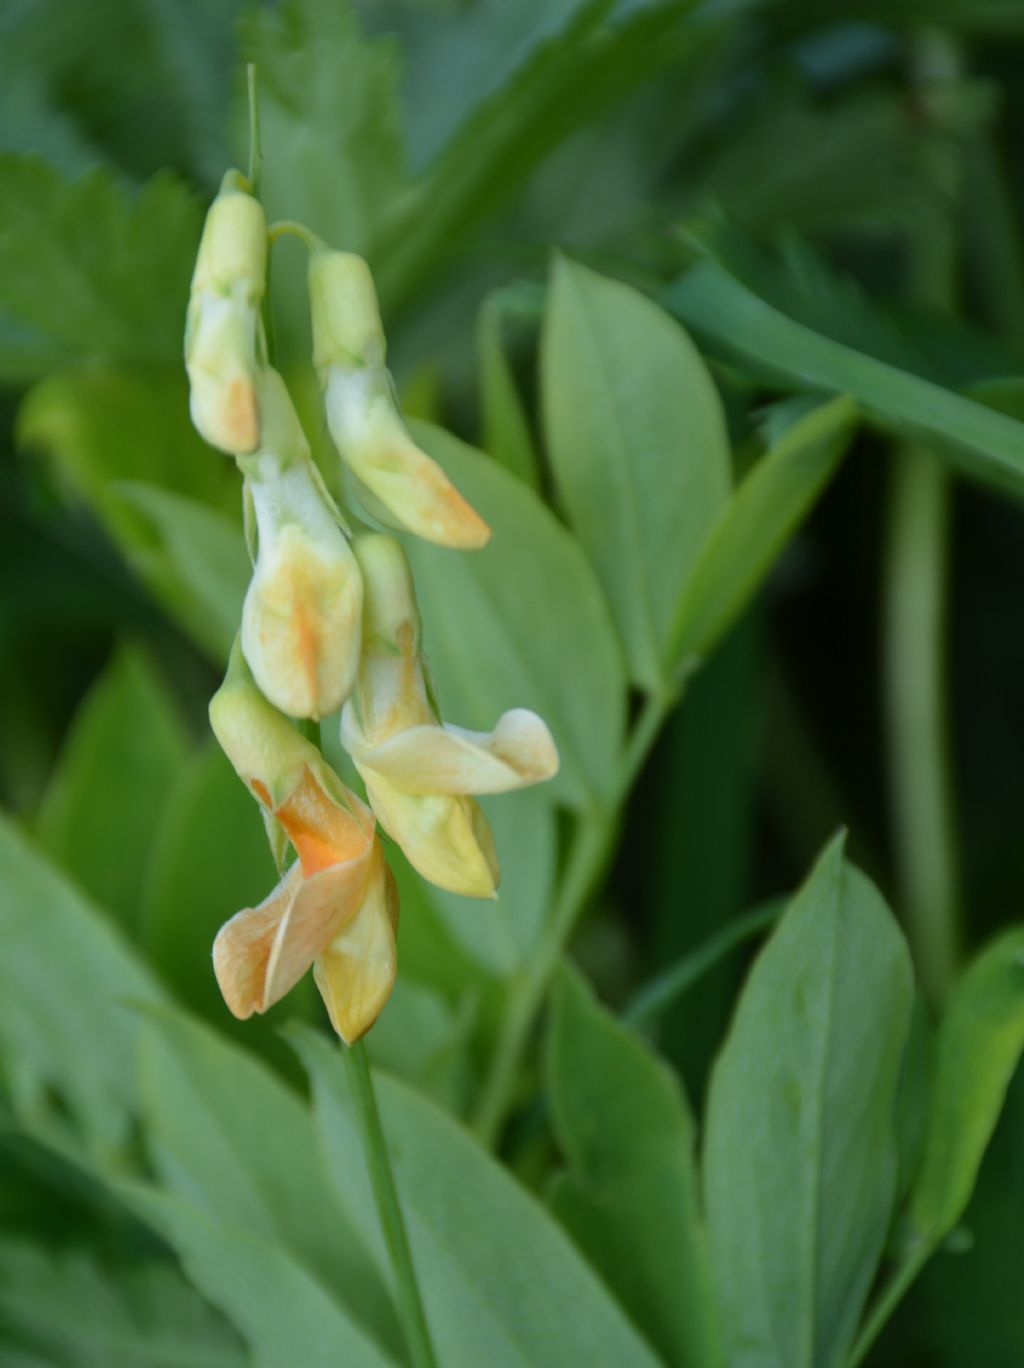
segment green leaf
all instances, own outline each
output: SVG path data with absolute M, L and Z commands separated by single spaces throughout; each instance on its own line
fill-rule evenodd
M 173 1194 L 138 1184 L 121 1183 L 117 1189 L 138 1214 L 160 1232 L 177 1251 L 190 1278 L 241 1332 L 251 1349 L 253 1368 L 338 1368 L 339 1363 L 368 1368 L 396 1368 L 400 1357 L 386 1353 L 308 1270 L 283 1246 L 219 1218 L 207 1208 Z M 265 1136 L 251 1137 L 255 1148 Z
M 80 705 L 41 807 L 36 833 L 41 847 L 100 905 L 115 915 L 129 932 L 137 936 L 143 881 L 151 846 L 172 785 L 187 761 L 189 748 L 182 723 L 157 676 L 139 649 L 121 648 Z
M 919 1233 L 934 1244 L 958 1222 L 970 1198 L 982 1160 L 1002 1108 L 1006 1092 L 1024 1047 L 1024 930 L 1014 929 L 1001 936 L 972 963 L 955 989 L 937 1035 L 931 1102 L 924 1152 L 910 1198 L 911 1219 Z
M 195 753 L 170 793 L 150 851 L 141 919 L 147 954 L 184 1004 L 223 1019 L 225 1010 L 208 960 L 213 940 L 222 923 L 240 909 L 258 905 L 278 880 L 256 805 L 218 746 L 211 740 Z M 244 1026 L 251 1033 L 255 1023 Z
M 727 502 L 730 485 L 729 450 L 720 400 L 702 359 L 682 329 L 658 307 L 631 288 L 561 258 L 554 267 L 542 345 L 543 407 L 548 448 L 555 476 L 571 522 L 597 570 L 627 650 L 632 678 L 650 690 L 660 687 L 671 673 L 671 630 L 681 594 L 706 535 Z
M 555 820 L 550 798 L 544 789 L 501 795 L 482 804 L 493 830 L 501 866 L 501 880 L 497 900 L 467 898 L 430 887 L 427 891 L 446 927 L 473 961 L 486 970 L 501 977 L 509 977 L 529 959 L 548 913 L 555 872 Z
M 453 1365 L 486 1363 L 489 1368 L 533 1368 L 539 1364 L 586 1364 L 590 1368 L 653 1367 L 656 1361 L 547 1212 L 461 1129 L 426 1099 L 385 1075 L 376 1075 L 376 1086 L 414 1261 L 439 1362 Z M 384 1267 L 386 1259 L 364 1165 L 360 1136 L 340 1059 L 320 1038 L 305 1029 L 292 1037 L 312 1079 L 317 1119 L 335 1189 Z
M 482 424 L 482 447 L 512 473 L 534 489 L 539 488 L 540 478 L 538 459 L 526 414 L 506 351 L 503 326 L 505 314 L 503 294 L 495 294 L 485 300 L 478 314 L 477 338 Z
M 240 622 L 242 605 L 252 572 L 241 527 L 237 521 L 199 501 L 150 484 L 123 482 L 115 491 L 147 520 L 158 541 L 157 547 L 139 544 L 126 548 L 128 559 L 157 598 L 171 611 L 189 635 L 218 663 L 226 661 Z
M 368 1334 L 376 1334 L 386 1346 L 396 1343 L 397 1329 L 387 1295 L 369 1263 L 358 1233 L 331 1199 L 309 1112 L 299 1097 L 250 1054 L 182 1015 L 167 1010 L 151 1014 L 143 1036 L 140 1068 L 142 1111 L 150 1153 L 165 1188 L 200 1205 L 207 1216 L 289 1252 L 331 1294 L 337 1296 Z
M 467 1100 L 470 1076 L 469 1039 L 475 1013 L 463 1007 L 456 1012 L 439 992 L 416 980 L 405 970 L 399 973 L 385 1010 L 366 1039 L 366 1047 L 372 1063 L 431 1096 L 449 1111 L 458 1114 Z
M 580 974 L 565 967 L 556 984 L 545 1061 L 546 1089 L 557 1139 L 568 1160 L 569 1170 L 559 1176 L 550 1198 L 556 1214 L 667 1363 L 704 1368 L 720 1361 L 704 1235 L 698 1212 L 694 1123 L 678 1080 L 635 1034 L 624 1028 L 599 1005 Z
M 26 1343 L 51 1368 L 241 1368 L 248 1360 L 236 1335 L 199 1297 L 170 1263 L 152 1260 L 113 1268 L 86 1251 L 49 1252 L 28 1242 L 0 1241 L 0 1319 L 3 1323 L 5 1347 L 12 1338 Z
M 817 408 L 790 427 L 738 486 L 700 549 L 681 598 L 671 632 L 670 660 L 681 664 L 691 657 L 705 658 L 749 602 L 783 548 L 835 472 L 853 434 L 857 415 L 853 402 L 846 398 L 839 398 Z
M 446 717 L 460 725 L 489 731 L 501 711 L 516 706 L 530 707 L 545 717 L 561 752 L 561 771 L 546 792 L 578 808 L 606 798 L 613 786 L 624 721 L 625 689 L 621 655 L 602 596 L 581 548 L 534 493 L 492 461 L 440 429 L 416 423 L 416 436 L 493 529 L 491 544 L 468 558 L 416 541 L 408 545 L 424 620 L 424 636 Z
M 49 364 L 103 360 L 135 365 L 179 360 L 190 277 L 199 234 L 199 206 L 193 194 L 171 175 L 156 175 L 133 197 L 106 170 L 93 169 L 71 183 L 39 159 L 0 153 L 0 217 L 5 229 L 0 245 L 0 312 L 45 337 Z
M 880 895 L 862 874 L 844 861 L 841 837 L 827 848 L 754 965 L 711 1079 L 704 1160 L 706 1204 L 715 1280 L 728 1361 L 792 1368 L 828 1368 L 841 1363 L 851 1343 L 890 1223 L 897 1182 L 896 1094 L 912 1004 L 912 973 L 905 943 Z
M 713 261 L 704 261 L 677 282 L 666 295 L 666 305 L 691 327 L 730 355 L 738 355 L 800 390 L 852 395 L 870 418 L 901 437 L 920 440 L 970 477 L 1020 496 L 1024 493 L 1024 425 L 916 375 L 831 339 L 780 313 Z
M 103 1161 L 122 1153 L 130 1143 L 135 1105 L 134 1066 L 138 1021 L 126 1001 L 159 1003 L 163 991 L 98 912 L 4 817 L 0 819 L 0 1059 L 20 1122 L 27 1129 L 46 1134 L 57 1146 L 78 1148 Z M 62 1100 L 56 1105 L 51 1090 Z

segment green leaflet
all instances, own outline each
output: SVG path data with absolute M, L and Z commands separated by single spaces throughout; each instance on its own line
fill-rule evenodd
M 720 1361 L 704 1235 L 698 1211 L 694 1124 L 679 1081 L 646 1045 L 600 1006 L 579 974 L 565 966 L 556 984 L 545 1061 L 547 1092 L 557 1138 L 569 1164 L 556 1178 L 550 1205 L 639 1327 L 668 1362 L 686 1368 L 709 1368 Z
M 127 1002 L 160 1003 L 164 995 L 147 969 L 137 961 L 110 924 L 5 818 L 0 817 L 0 943 L 0 1052 L 18 1121 L 24 1128 L 44 1135 L 58 1147 L 83 1152 L 99 1162 L 121 1160 L 130 1142 L 135 1102 L 133 1082 L 138 1018 Z M 50 1090 L 59 1094 L 64 1106 L 55 1106 Z
M 585 1364 L 591 1368 L 654 1368 L 656 1360 L 549 1215 L 467 1134 L 426 1099 L 384 1075 L 376 1075 L 376 1085 L 416 1269 L 439 1362 L 450 1368 L 535 1368 L 540 1364 Z M 335 1190 L 382 1266 L 386 1261 L 341 1058 L 320 1038 L 305 1029 L 292 1037 L 312 1079 L 317 1120 Z
M 190 1202 L 199 1202 L 206 1217 L 286 1251 L 384 1348 L 398 1345 L 397 1329 L 387 1294 L 370 1264 L 359 1232 L 330 1200 L 309 1111 L 301 1099 L 249 1053 L 181 1014 L 164 1011 L 151 1014 L 143 1037 L 140 1068 L 142 1112 L 151 1159 L 165 1187 Z
M 249 1361 L 235 1333 L 204 1303 L 172 1264 L 153 1258 L 130 1264 L 113 1263 L 83 1250 L 51 1251 L 30 1243 L 6 1239 L 0 1242 L 0 1312 L 5 1362 L 13 1340 L 26 1356 L 17 1363 L 46 1365 L 50 1368 L 243 1368 Z
M 737 488 L 700 548 L 678 604 L 671 630 L 669 660 L 680 666 L 690 658 L 705 658 L 743 610 L 791 536 L 834 473 L 853 434 L 857 409 L 848 398 L 839 398 L 817 408 L 789 428 Z
M 923 441 L 966 474 L 1008 492 L 1024 496 L 1024 424 L 900 368 L 830 339 L 776 310 L 714 261 L 703 261 L 672 286 L 665 297 L 667 306 L 694 330 L 730 354 L 737 354 L 802 390 L 850 394 L 873 420 L 900 436 Z
M 1001 1111 L 1008 1086 L 1024 1047 L 1024 930 L 1014 929 L 1001 936 L 970 965 L 955 990 L 937 1034 L 932 1090 L 923 1157 L 910 1194 L 910 1216 L 917 1233 L 934 1244 L 952 1229 L 967 1207 L 983 1156 Z
M 43 800 L 36 831 L 41 846 L 95 902 L 113 914 L 132 936 L 138 937 L 141 898 L 150 848 L 174 781 L 186 763 L 189 748 L 182 722 L 166 692 L 164 684 L 139 649 L 123 648 L 117 652 L 80 707 Z
M 631 678 L 649 690 L 663 686 L 673 674 L 672 627 L 682 593 L 704 539 L 727 502 L 731 480 L 728 442 L 720 398 L 699 354 L 682 329 L 657 306 L 631 288 L 560 258 L 554 267 L 542 343 L 542 382 L 545 431 L 553 470 L 571 522 L 598 573 L 626 648 Z
M 481 446 L 507 469 L 533 488 L 538 489 L 540 482 L 539 464 L 528 420 L 506 350 L 503 327 L 505 308 L 503 294 L 494 294 L 484 301 L 478 313 L 477 342 L 482 429 Z
M 413 431 L 426 450 L 444 467 L 456 486 L 493 528 L 492 541 L 466 565 L 458 554 L 409 539 L 408 547 L 424 622 L 424 638 L 446 718 L 463 726 L 489 731 L 502 710 L 521 705 L 538 711 L 551 728 L 561 755 L 561 771 L 544 792 L 578 808 L 604 799 L 612 789 L 624 722 L 625 684 L 620 652 L 602 596 L 580 547 L 532 490 L 486 457 L 440 429 L 417 423 Z
M 826 849 L 756 962 L 741 995 L 732 1027 L 714 1069 L 709 1096 L 704 1156 L 706 1204 L 715 1282 L 728 1363 L 770 1368 L 830 1368 L 841 1363 L 849 1348 L 884 1244 L 896 1194 L 898 1155 L 895 1115 L 896 1094 L 912 1003 L 912 972 L 905 943 L 880 895 L 862 874 L 844 861 L 842 837 Z

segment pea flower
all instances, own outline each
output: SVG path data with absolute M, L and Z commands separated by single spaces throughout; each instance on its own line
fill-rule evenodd
M 510 791 L 552 777 L 558 770 L 558 753 L 547 726 L 535 713 L 520 708 L 505 713 L 489 735 L 442 724 L 425 675 L 420 640 L 420 624 L 409 565 L 400 544 L 383 534 L 368 534 L 355 540 L 354 549 L 363 574 L 365 598 L 362 656 L 355 691 L 341 713 L 342 740 L 365 783 L 370 803 L 382 828 L 400 844 L 410 862 L 424 878 L 449 891 L 477 897 L 495 896 L 499 871 L 491 829 L 473 795 Z
M 328 428 L 342 460 L 358 481 L 366 509 L 379 520 L 441 545 L 464 549 L 481 548 L 490 538 L 490 528 L 450 482 L 441 467 L 418 447 L 405 426 L 396 405 L 391 377 L 385 365 L 386 345 L 373 281 L 367 264 L 357 255 L 318 248 L 310 254 L 309 281 L 315 364 L 324 390 Z
M 243 606 L 241 641 L 244 655 L 262 691 L 274 705 L 293 718 L 319 718 L 339 708 L 353 686 L 361 642 L 362 584 L 358 567 L 311 458 L 308 443 L 281 376 L 268 367 L 261 380 L 263 419 L 260 450 L 254 456 L 239 458 L 259 537 L 255 569 Z
M 190 410 L 194 425 L 209 444 L 229 454 L 252 453 L 260 440 L 258 384 L 263 346 L 260 306 L 265 287 L 266 263 L 266 223 L 260 202 L 240 188 L 240 173 L 229 170 L 208 213 L 192 278 L 185 337 L 186 367 L 190 383 Z
M 259 906 L 241 910 L 222 927 L 214 942 L 213 957 L 216 978 L 229 1009 L 241 1020 L 266 1011 L 286 994 L 310 967 L 337 1033 L 350 1045 L 370 1028 L 389 997 L 396 973 L 397 892 L 376 832 L 373 814 L 336 776 L 316 748 L 261 696 L 236 644 L 226 679 L 209 706 L 212 728 L 234 768 L 261 805 L 268 820 L 284 829 L 298 857 L 269 896 Z

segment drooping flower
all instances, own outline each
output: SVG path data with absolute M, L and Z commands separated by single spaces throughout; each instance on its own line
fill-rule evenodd
M 317 719 L 339 708 L 353 686 L 360 648 L 363 585 L 355 558 L 323 490 L 302 428 L 281 376 L 268 367 L 261 380 L 262 435 L 259 453 L 240 459 L 258 530 L 258 551 L 255 569 L 243 606 L 241 646 L 258 685 L 273 704 L 292 717 Z
M 375 828 L 373 813 L 342 783 L 317 750 L 260 694 L 236 645 L 225 681 L 210 704 L 211 723 L 223 750 L 268 817 L 286 833 L 298 857 L 269 896 L 256 907 L 241 910 L 222 927 L 214 943 L 213 958 L 217 980 L 229 1009 L 240 1019 L 264 1012 L 282 998 L 311 966 L 337 1033 L 350 1044 L 370 1028 L 389 997 L 396 971 L 397 895 Z
M 490 528 L 456 489 L 439 465 L 419 448 L 403 423 L 395 400 L 393 384 L 386 366 L 386 343 L 373 281 L 367 263 L 356 255 L 319 248 L 310 255 L 309 280 L 315 364 L 324 390 L 328 427 L 341 458 L 358 481 L 366 510 L 383 522 L 444 546 L 466 549 L 482 548 L 490 537 Z
M 558 771 L 558 753 L 546 724 L 533 712 L 518 708 L 503 714 L 491 734 L 477 733 L 442 724 L 425 675 L 420 642 L 420 624 L 409 566 L 401 546 L 389 536 L 370 534 L 357 538 L 353 547 L 364 577 L 363 651 L 355 691 L 342 712 L 342 740 L 363 779 L 371 806 L 382 827 L 400 844 L 411 864 L 428 880 L 449 891 L 479 897 L 495 896 L 499 872 L 493 838 L 484 814 L 472 796 L 511 790 L 548 779 Z
M 263 348 L 260 306 L 265 288 L 266 266 L 266 222 L 260 202 L 240 188 L 240 173 L 229 170 L 208 213 L 192 279 L 185 337 L 185 357 L 190 386 L 190 409 L 193 422 L 207 443 L 231 455 L 253 453 L 260 441 L 260 415 L 258 386 Z

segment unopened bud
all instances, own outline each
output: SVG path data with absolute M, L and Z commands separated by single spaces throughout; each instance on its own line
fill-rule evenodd
M 254 452 L 260 442 L 260 415 L 258 397 L 261 337 L 260 305 L 265 287 L 266 263 L 266 226 L 262 207 L 256 199 L 236 187 L 238 173 L 229 173 L 207 216 L 192 281 L 185 342 L 186 366 L 191 387 L 190 408 L 194 425 L 207 442 L 230 455 Z
M 315 362 L 325 394 L 328 427 L 341 458 L 366 492 L 367 508 L 382 521 L 441 545 L 465 549 L 480 548 L 490 539 L 490 528 L 460 494 L 437 463 L 420 450 L 403 423 L 395 401 L 392 381 L 385 364 L 386 345 L 373 284 L 366 262 L 352 254 L 319 250 L 311 255 L 309 278 Z

